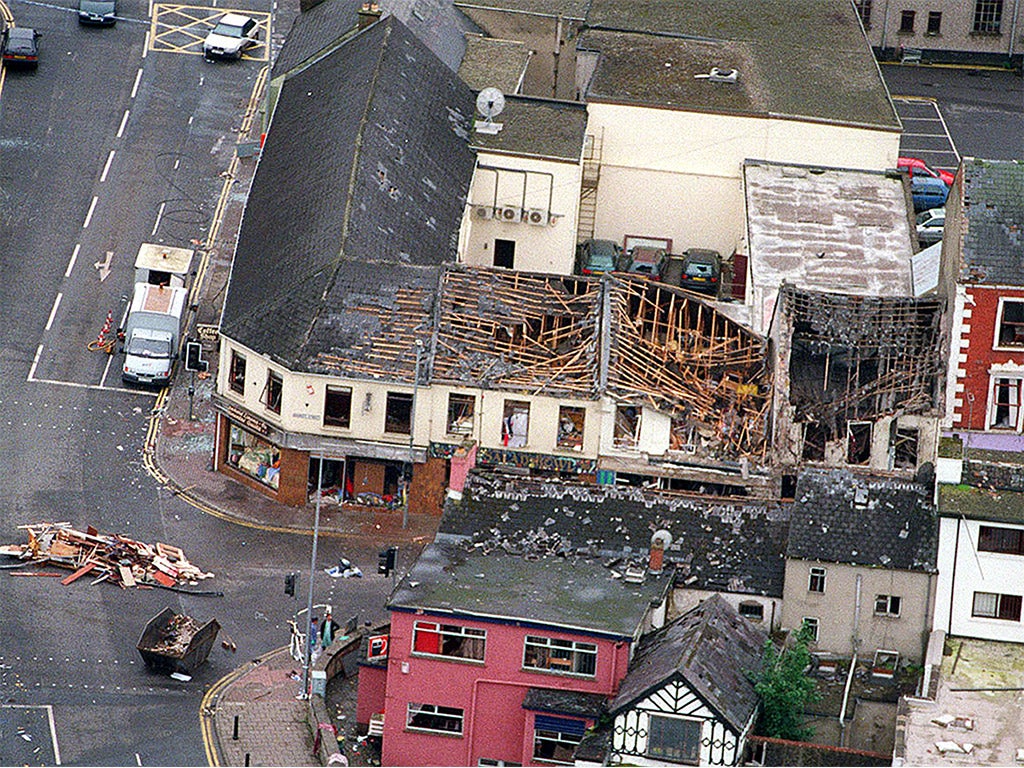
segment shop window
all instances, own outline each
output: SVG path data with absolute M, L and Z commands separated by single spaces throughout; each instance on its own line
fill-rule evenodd
M 900 34 L 913 34 L 914 30 L 916 12 L 912 10 L 902 10 L 899 31 Z
M 558 431 L 556 443 L 558 448 L 576 450 L 582 450 L 583 442 L 585 415 L 585 408 L 561 406 L 559 410 Z
M 550 638 L 541 636 L 527 636 L 524 645 L 524 668 L 537 669 L 561 673 L 582 675 L 593 677 L 596 673 L 597 646 L 595 644 Z
M 996 348 L 1017 348 L 1024 347 L 1024 301 L 1002 300 L 999 306 L 998 314 Z
M 825 593 L 826 583 L 826 569 L 822 567 L 810 567 L 809 572 L 808 591 L 815 593 Z
M 244 395 L 245 389 L 246 358 L 232 349 L 229 367 L 229 374 L 228 378 L 229 388 L 233 391 Z
M 454 625 L 449 625 L 417 620 L 414 624 L 413 639 L 413 652 L 416 653 L 480 661 L 484 660 L 486 637 L 486 630 Z
M 810 422 L 803 425 L 803 430 L 802 459 L 806 461 L 825 461 L 826 446 L 828 439 L 828 432 L 820 423 L 814 422 Z
M 976 0 L 973 27 L 973 32 L 984 34 L 999 34 L 1001 30 L 1001 20 L 1003 9 L 1003 0 Z
M 413 399 L 412 394 L 404 393 L 388 392 L 386 398 L 385 423 L 385 433 L 410 434 L 412 427 L 411 423 Z
M 880 616 L 899 617 L 901 608 L 901 597 L 893 595 L 876 595 L 874 614 Z
M 412 729 L 437 732 L 449 734 L 463 734 L 464 709 L 428 704 L 424 704 L 409 702 L 407 706 L 407 728 Z
M 763 621 L 764 615 L 764 606 L 760 603 L 752 601 L 740 602 L 738 613 L 750 621 L 759 622 Z
M 941 26 L 942 12 L 938 11 L 931 11 L 928 13 L 927 26 L 927 30 L 926 34 L 930 36 L 937 36 L 941 34 Z
M 541 762 L 574 765 L 573 753 L 582 740 L 585 730 L 585 721 L 537 714 L 535 718 L 534 731 L 534 759 Z
M 913 469 L 917 467 L 919 431 L 915 428 L 898 427 L 894 421 L 890 436 L 890 446 L 893 458 L 893 464 L 894 468 Z
M 973 597 L 972 616 L 1014 621 L 1019 621 L 1021 616 L 1022 597 L 1018 595 L 1013 595 L 979 592 L 975 592 Z
M 502 441 L 505 446 L 512 448 L 524 447 L 528 443 L 529 420 L 530 406 L 528 402 L 507 400 L 504 403 L 504 412 L 502 424 Z
M 277 489 L 279 484 L 280 462 L 280 455 L 277 448 L 254 434 L 232 423 L 229 430 L 229 449 L 227 459 L 229 465 L 268 486 Z
M 871 455 L 872 425 L 868 422 L 852 422 L 847 425 L 848 438 L 847 453 L 847 464 L 862 465 L 869 463 Z
M 1018 555 L 1024 555 L 1024 530 L 982 525 L 979 530 L 978 545 L 979 551 Z
M 349 428 L 351 423 L 352 392 L 350 388 L 344 387 L 337 387 L 328 385 L 326 388 L 324 404 L 324 425 L 343 428 Z
M 471 435 L 473 431 L 473 425 L 476 396 L 461 394 L 449 394 L 448 402 L 447 433 L 455 435 Z
M 280 374 L 272 370 L 268 370 L 266 382 L 260 401 L 264 404 L 267 410 L 277 414 L 281 414 L 281 405 L 283 389 L 283 380 Z
M 1020 430 L 1021 379 L 1004 377 L 994 377 L 992 385 L 992 395 L 989 410 L 989 429 L 1001 429 Z
M 477 764 L 479 766 L 513 767 L 518 768 L 522 765 L 521 763 L 480 757 Z
M 494 266 L 502 268 L 514 269 L 515 241 L 500 239 L 494 240 Z
M 861 22 L 865 30 L 869 30 L 871 27 L 871 20 L 872 0 L 855 0 L 855 7 L 857 12 L 860 17 Z
M 701 740 L 703 721 L 683 718 L 649 714 L 648 737 L 646 753 L 649 757 L 659 758 L 673 762 L 695 765 L 699 764 Z
M 636 448 L 639 442 L 641 419 L 641 408 L 633 405 L 620 405 L 616 407 L 613 442 L 616 448 Z
M 802 629 L 808 633 L 809 641 L 815 643 L 819 640 L 819 629 L 820 623 L 818 618 L 814 617 L 803 617 L 801 623 Z

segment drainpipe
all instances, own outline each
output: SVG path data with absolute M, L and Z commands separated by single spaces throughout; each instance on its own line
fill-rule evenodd
M 1013 6 L 1011 27 L 1008 44 L 1008 55 L 1011 65 L 1014 52 L 1014 43 L 1018 19 L 1019 7 L 1019 0 L 1014 0 Z
M 955 537 L 953 563 L 951 572 L 949 608 L 949 613 L 947 623 L 947 637 L 952 633 L 952 616 L 954 608 L 954 598 L 956 578 L 956 573 L 958 562 L 959 541 L 963 514 L 957 520 L 957 525 Z
M 861 602 L 862 575 L 856 575 L 855 598 L 854 629 L 852 638 L 853 646 L 853 653 L 844 692 L 841 709 L 838 717 L 840 730 L 840 747 L 844 746 L 845 736 L 845 725 L 844 718 L 858 656 L 859 642 L 859 621 Z
M 888 20 L 889 2 L 886 0 L 883 13 L 883 24 L 880 48 L 884 52 L 886 48 L 886 40 Z

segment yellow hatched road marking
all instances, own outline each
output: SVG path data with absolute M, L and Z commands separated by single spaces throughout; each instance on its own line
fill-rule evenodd
M 244 53 L 242 58 L 248 60 L 269 61 L 270 13 L 264 12 L 164 3 L 156 3 L 153 7 L 153 14 L 151 22 L 150 50 L 196 55 L 203 55 L 203 42 L 207 34 L 225 14 L 236 12 L 250 16 L 256 21 L 261 34 L 259 43 Z

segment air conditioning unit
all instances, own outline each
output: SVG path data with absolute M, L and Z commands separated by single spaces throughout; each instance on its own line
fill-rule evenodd
M 521 209 L 513 206 L 503 206 L 497 211 L 502 221 L 510 223 L 519 223 L 522 219 L 522 213 Z
M 529 224 L 539 226 L 546 226 L 549 222 L 549 217 L 548 212 L 544 209 L 527 209 L 525 216 L 525 221 Z
M 475 205 L 473 208 L 473 215 L 476 220 L 491 220 L 494 216 L 494 210 L 491 206 L 481 205 Z

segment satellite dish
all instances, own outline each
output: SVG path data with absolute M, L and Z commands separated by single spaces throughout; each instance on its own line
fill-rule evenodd
M 502 112 L 505 104 L 505 98 L 501 90 L 495 87 L 487 87 L 479 92 L 476 102 L 476 107 L 478 111 L 487 121 L 491 121 L 495 117 Z

